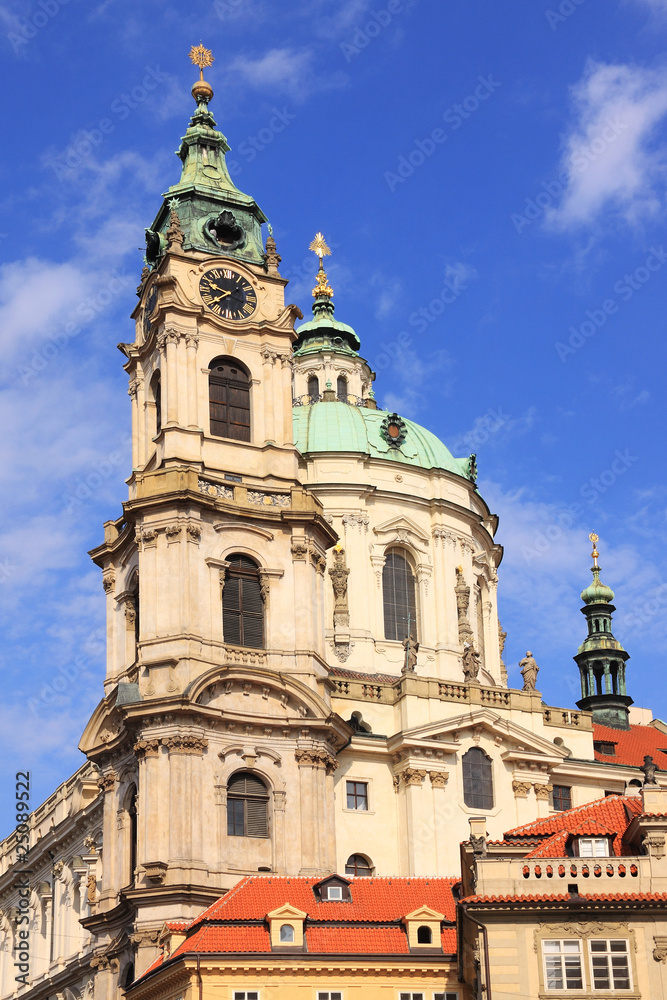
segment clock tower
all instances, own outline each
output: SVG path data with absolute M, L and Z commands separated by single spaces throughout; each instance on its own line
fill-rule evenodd
M 106 963 L 98 969 L 110 997 L 117 986 L 110 957 L 135 949 L 137 975 L 153 960 L 158 933 L 166 918 L 191 918 L 244 875 L 261 871 L 288 874 L 326 874 L 336 867 L 332 787 L 337 753 L 354 732 L 331 708 L 324 645 L 324 574 L 327 550 L 338 540 L 318 499 L 299 484 L 292 418 L 292 351 L 298 307 L 286 304 L 276 245 L 270 232 L 264 247 L 260 227 L 267 220 L 255 201 L 234 186 L 224 160 L 229 148 L 208 107 L 213 91 L 202 75 L 212 56 L 200 46 L 190 53 L 201 74 L 192 91 L 197 105 L 179 150 L 182 178 L 168 190 L 147 237 L 146 265 L 138 292 L 133 343 L 121 343 L 131 396 L 133 464 L 123 516 L 105 524 L 104 541 L 90 555 L 102 570 L 107 602 L 108 653 L 104 696 L 82 736 L 81 748 L 98 767 L 104 796 L 101 876 L 92 914 L 84 922 Z

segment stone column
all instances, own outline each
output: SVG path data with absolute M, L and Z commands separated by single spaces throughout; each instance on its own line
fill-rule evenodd
M 201 426 L 198 415 L 197 396 L 197 370 L 196 366 L 199 338 L 196 331 L 191 331 L 186 334 L 187 394 L 187 426 L 195 430 Z
M 261 356 L 263 361 L 262 376 L 264 408 L 264 420 L 263 437 L 268 440 L 276 441 L 276 426 L 274 398 L 274 368 L 278 355 L 267 346 L 261 349 Z
M 163 334 L 166 350 L 166 369 L 167 375 L 166 398 L 166 425 L 178 423 L 179 410 L 178 405 L 179 387 L 178 382 L 177 347 L 180 336 L 179 332 L 173 328 L 167 328 Z

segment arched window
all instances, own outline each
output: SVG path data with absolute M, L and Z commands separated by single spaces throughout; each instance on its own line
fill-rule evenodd
M 468 807 L 485 810 L 492 809 L 494 804 L 492 766 L 491 762 L 484 752 L 478 747 L 473 747 L 464 754 L 462 759 L 464 802 Z
M 248 373 L 238 362 L 230 358 L 217 358 L 210 364 L 209 385 L 210 415 L 210 435 L 242 441 L 250 441 L 250 385 Z
M 317 376 L 313 375 L 308 378 L 307 391 L 311 403 L 316 403 L 319 399 L 319 381 Z
M 383 573 L 384 634 L 386 639 L 403 641 L 410 634 L 417 639 L 416 589 L 414 575 L 405 551 L 391 550 L 387 553 Z
M 155 408 L 155 437 L 160 433 L 162 426 L 162 412 L 161 389 L 161 376 L 158 370 L 153 376 L 151 383 L 151 392 Z
M 280 928 L 280 943 L 294 943 L 295 937 L 294 926 L 287 924 L 283 924 Z
M 229 836 L 260 837 L 268 837 L 268 811 L 269 793 L 263 781 L 254 774 L 239 772 L 229 779 L 227 791 L 227 819 Z
M 137 791 L 136 786 L 132 786 L 129 797 L 128 807 L 129 825 L 129 884 L 133 886 L 135 879 L 135 872 L 137 864 L 138 827 L 137 814 Z
M 237 554 L 229 557 L 229 564 L 223 590 L 223 631 L 224 641 L 234 645 L 261 648 L 264 643 L 264 609 L 261 591 L 259 570 L 255 562 L 246 556 Z
M 347 402 L 348 392 L 348 385 L 347 380 L 344 375 L 339 375 L 337 379 L 337 399 L 343 402 Z
M 370 860 L 366 857 L 360 854 L 352 854 L 347 860 L 345 866 L 345 875 L 368 876 L 372 875 L 373 869 Z
M 429 926 L 424 925 L 417 928 L 417 942 L 420 944 L 432 944 L 432 932 Z

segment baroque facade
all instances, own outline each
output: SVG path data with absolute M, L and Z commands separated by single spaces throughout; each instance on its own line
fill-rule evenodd
M 103 696 L 80 741 L 88 762 L 30 818 L 30 982 L 17 984 L 13 965 L 20 887 L 14 834 L 0 844 L 0 995 L 107 1000 L 155 963 L 165 922 L 189 922 L 242 879 L 259 873 L 320 879 L 333 872 L 355 876 L 453 876 L 459 871 L 459 844 L 468 838 L 470 817 L 484 812 L 489 836 L 630 787 L 646 752 L 659 755 L 665 731 L 644 716 L 635 726 L 625 685 L 625 653 L 611 633 L 612 593 L 600 583 L 595 549 L 593 585 L 582 594 L 590 633 L 576 657 L 582 673 L 582 699 L 577 708 L 545 707 L 536 686 L 537 665 L 529 653 L 523 662 L 524 690 L 508 688 L 496 600 L 501 549 L 494 539 L 498 522 L 476 489 L 475 456 L 456 458 L 430 431 L 399 415 L 379 410 L 357 332 L 337 319 L 323 262 L 329 251 L 320 234 L 311 245 L 319 260 L 311 321 L 288 303 L 274 236 L 261 237 L 266 217 L 253 199 L 235 188 L 224 161 L 229 146 L 208 109 L 213 90 L 202 78 L 192 89 L 197 107 L 180 146 L 181 178 L 166 194 L 150 231 L 131 341 L 121 344 L 132 411 L 132 465 L 128 498 L 92 553 L 106 595 L 107 657 Z

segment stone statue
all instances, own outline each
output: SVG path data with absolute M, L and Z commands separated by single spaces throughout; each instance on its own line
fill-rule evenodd
M 487 854 L 487 841 L 485 836 L 481 835 L 476 835 L 470 834 L 470 841 L 473 851 L 473 855 L 476 857 L 485 857 Z
M 524 681 L 523 691 L 535 691 L 536 687 L 537 675 L 540 669 L 532 655 L 532 651 L 527 651 L 525 658 L 520 661 L 519 664 Z
M 348 578 L 350 571 L 346 564 L 345 557 L 345 551 L 339 543 L 333 548 L 333 564 L 328 571 L 331 579 L 334 593 L 334 627 L 349 626 L 349 611 L 347 594 Z
M 472 630 L 468 617 L 468 613 L 470 598 L 470 588 L 466 585 L 463 573 L 463 568 L 460 566 L 456 568 L 456 583 L 455 590 L 457 605 L 459 639 L 465 642 L 472 636 Z
M 401 672 L 404 674 L 409 673 L 414 673 L 417 665 L 417 656 L 419 648 L 419 644 L 413 635 L 408 635 L 403 642 L 403 647 L 405 651 L 404 661 Z
M 465 642 L 462 659 L 463 663 L 464 680 L 469 681 L 476 680 L 478 676 L 481 666 L 481 657 L 474 647 L 471 643 Z
M 644 786 L 649 785 L 657 785 L 657 781 L 655 777 L 655 773 L 658 769 L 658 767 L 654 762 L 652 756 L 646 755 L 644 758 L 644 764 L 639 768 L 644 774 Z

